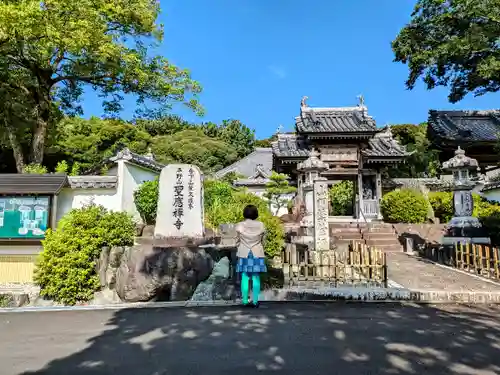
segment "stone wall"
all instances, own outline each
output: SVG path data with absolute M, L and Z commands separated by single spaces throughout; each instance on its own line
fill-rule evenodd
M 406 238 L 411 238 L 413 241 L 415 246 L 418 246 L 428 244 L 432 244 L 434 245 L 439 244 L 446 228 L 446 224 L 394 224 L 393 226 L 400 241 L 400 242 L 404 243 Z

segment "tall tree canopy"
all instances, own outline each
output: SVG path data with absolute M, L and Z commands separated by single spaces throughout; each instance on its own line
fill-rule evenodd
M 191 130 L 184 130 L 175 134 L 155 137 L 152 141 L 152 150 L 156 158 L 161 162 L 166 164 L 175 162 L 182 163 L 190 163 L 198 165 L 204 172 L 214 172 L 234 162 L 238 159 L 238 154 L 236 149 L 230 144 L 226 143 L 222 140 L 208 136 L 200 129 L 195 129 Z
M 134 94 L 137 99 L 138 110 L 144 110 L 146 103 L 151 102 L 159 109 L 169 108 L 173 102 L 182 102 L 197 111 L 202 111 L 195 96 L 201 89 L 197 82 L 192 80 L 188 71 L 180 69 L 161 56 L 150 56 L 147 51 L 163 39 L 163 29 L 156 21 L 160 10 L 158 0 L 46 0 L 0 1 L 0 101 L 7 96 L 23 107 L 28 119 L 34 119 L 31 137 L 31 152 L 18 165 L 24 162 L 41 163 L 43 159 L 45 142 L 49 126 L 53 123 L 54 105 L 67 113 L 81 113 L 79 101 L 87 84 L 103 98 L 103 107 L 107 112 L 115 113 L 121 109 L 120 103 L 124 94 Z M 20 150 L 17 132 L 9 132 L 13 150 Z M 12 118 L 9 114 L 7 126 L 17 127 L 19 122 L 15 121 L 16 109 Z
M 460 101 L 469 93 L 480 95 L 490 92 L 497 92 L 500 88 L 500 0 L 419 0 L 414 9 L 410 23 L 403 28 L 391 45 L 395 54 L 395 61 L 408 64 L 409 74 L 406 85 L 411 90 L 421 76 L 428 89 L 432 89 L 437 86 L 450 86 L 449 101 L 453 103 Z
M 392 125 L 391 130 L 394 136 L 402 145 L 406 146 L 407 150 L 413 152 L 407 159 L 406 162 L 388 170 L 389 176 L 394 177 L 407 178 L 434 177 L 437 175 L 439 167 L 438 152 L 431 148 L 431 143 L 426 137 L 428 123 L 423 123 L 418 125 L 412 124 L 406 124 Z

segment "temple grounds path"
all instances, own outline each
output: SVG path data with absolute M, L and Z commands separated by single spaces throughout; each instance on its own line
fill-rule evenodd
M 388 272 L 389 279 L 408 289 L 415 290 L 458 291 L 483 292 L 500 292 L 500 283 L 492 282 L 448 267 L 437 265 L 425 259 L 411 256 L 404 253 L 392 252 L 387 252 Z
M 136 309 L 115 311 L 107 310 L 24 313 L 0 313 L 0 375 L 39 374 L 81 374 L 166 375 L 196 374 L 213 375 L 278 373 L 287 374 L 463 374 L 500 374 L 500 308 L 485 305 L 469 306 L 450 305 L 356 304 L 338 303 L 306 303 L 266 304 L 257 310 L 235 307 Z

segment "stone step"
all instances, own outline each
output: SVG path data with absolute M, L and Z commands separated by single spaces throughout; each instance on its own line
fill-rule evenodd
M 360 229 L 356 227 L 350 227 L 342 228 L 330 227 L 330 234 L 333 235 L 337 234 L 338 233 L 360 233 Z
M 361 240 L 362 238 L 361 234 L 359 232 L 355 233 L 349 233 L 345 232 L 347 233 L 338 233 L 332 236 L 332 238 L 343 239 L 357 239 Z
M 358 223 L 329 223 L 329 227 L 332 228 L 356 228 L 357 230 L 358 226 L 359 228 Z
M 372 246 L 379 247 L 383 246 L 396 245 L 401 245 L 397 238 L 388 238 L 384 239 L 366 239 L 366 241 L 367 245 Z
M 363 232 L 378 233 L 395 233 L 395 230 L 391 227 L 369 227 L 365 228 L 361 228 L 362 233 Z
M 398 236 L 394 233 L 389 233 L 371 232 L 364 232 L 363 234 L 362 232 L 363 238 L 368 239 L 379 239 L 394 238 L 398 238 Z

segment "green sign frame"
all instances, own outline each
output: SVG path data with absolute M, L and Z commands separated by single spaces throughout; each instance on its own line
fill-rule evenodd
M 50 226 L 51 196 L 16 196 L 0 196 L 0 239 L 44 239 L 46 231 Z

